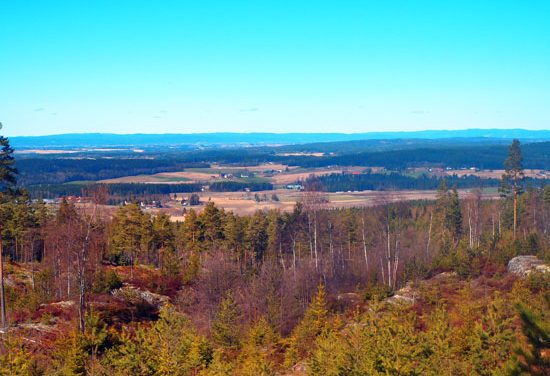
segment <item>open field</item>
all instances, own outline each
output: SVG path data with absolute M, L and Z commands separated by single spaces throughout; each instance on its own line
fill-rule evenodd
M 127 176 L 99 181 L 106 184 L 120 183 L 138 183 L 159 184 L 192 182 L 209 183 L 222 180 L 219 175 L 222 173 L 229 174 L 235 174 L 234 178 L 229 180 L 239 180 L 239 174 L 249 172 L 253 174 L 255 178 L 259 178 L 277 185 L 282 185 L 291 184 L 301 180 L 304 180 L 313 174 L 319 176 L 327 175 L 337 173 L 358 171 L 357 172 L 365 171 L 368 167 L 356 167 L 352 166 L 343 168 L 315 168 L 307 169 L 279 164 L 264 164 L 255 166 L 236 166 L 214 165 L 210 168 L 190 168 L 183 171 L 156 173 L 158 174 Z M 374 172 L 378 172 L 382 169 L 378 167 L 369 168 Z
M 308 152 L 310 153 L 304 152 L 290 152 L 286 153 L 280 153 L 276 155 L 285 156 L 308 156 L 321 157 L 325 155 L 325 153 L 323 152 Z
M 340 169 L 316 169 L 314 170 L 298 172 L 293 172 L 277 174 L 271 178 L 272 183 L 281 185 L 294 183 L 298 181 L 307 179 L 312 173 L 318 176 L 326 175 L 334 173 L 340 173 L 343 171 Z
M 14 152 L 17 154 L 33 154 L 42 155 L 63 154 L 67 154 L 84 153 L 88 152 L 97 153 L 125 152 L 142 153 L 145 151 L 142 149 L 118 148 L 78 148 L 56 149 L 53 148 L 49 149 L 31 148 L 27 149 L 23 148 L 24 149 L 18 149 Z
M 302 199 L 304 192 L 285 190 L 280 190 L 256 192 L 260 198 L 267 198 L 267 201 L 256 202 L 255 193 L 245 192 L 204 192 L 199 194 L 202 205 L 191 208 L 200 212 L 208 202 L 213 202 L 216 206 L 240 215 L 249 215 L 258 210 L 269 210 L 274 209 L 288 212 L 292 211 L 296 203 Z M 432 200 L 436 198 L 437 191 L 433 190 L 426 191 L 416 190 L 406 191 L 373 191 L 326 193 L 329 202 L 323 205 L 327 208 L 369 207 L 391 202 L 421 200 Z M 170 215 L 174 221 L 183 219 L 182 212 L 183 208 L 178 201 L 171 201 L 166 204 L 166 208 L 160 209 Z M 486 190 L 483 194 L 483 199 L 493 199 L 498 198 L 498 194 L 493 190 Z M 470 190 L 459 190 L 460 197 L 465 198 L 472 194 Z M 277 194 L 279 201 L 271 201 L 272 194 Z M 187 197 L 182 192 L 178 197 Z
M 296 170 L 274 175 L 271 179 L 271 183 L 282 185 L 290 184 L 307 179 L 311 175 L 321 176 L 333 174 L 339 174 L 345 172 L 349 173 L 358 172 L 362 172 L 366 170 L 370 170 L 375 173 L 380 172 L 385 169 L 378 167 L 351 166 L 346 167 L 330 168 L 330 167 L 306 169 L 298 168 Z
M 189 182 L 193 182 L 197 178 L 197 174 L 186 174 L 185 176 L 181 175 L 184 173 L 175 172 L 177 173 L 161 173 L 149 175 L 144 175 L 126 176 L 118 178 L 109 179 L 98 181 L 101 183 L 111 184 L 120 183 L 134 183 L 157 184 L 172 184 Z M 200 174 L 201 178 L 203 175 L 207 178 L 210 178 L 210 175 L 206 174 Z
M 211 168 L 190 168 L 183 171 L 171 172 L 166 172 L 148 175 L 144 175 L 126 176 L 117 178 L 101 180 L 100 182 L 108 184 L 119 183 L 145 183 L 150 184 L 183 183 L 187 182 L 192 183 L 209 183 L 223 180 L 220 176 L 221 173 L 228 174 L 234 174 L 237 176 L 231 180 L 239 180 L 239 174 L 250 172 L 254 174 L 254 178 L 250 179 L 263 178 L 267 172 L 276 171 L 284 171 L 288 169 L 292 170 L 295 168 L 280 164 L 265 164 L 254 166 L 229 166 L 213 164 Z
M 478 176 L 482 178 L 489 178 L 500 179 L 505 172 L 504 170 L 481 170 L 477 171 L 469 170 L 445 170 L 446 175 L 455 175 L 460 176 L 471 175 Z M 550 174 L 549 174 L 543 170 L 534 169 L 524 170 L 525 177 L 536 178 L 549 178 Z
M 74 150 L 52 149 L 24 149 L 20 150 L 17 150 L 16 153 L 19 154 L 37 154 L 41 155 L 60 154 L 70 154 L 79 152 L 75 150 Z
M 260 172 L 272 170 L 284 170 L 288 167 L 289 169 L 296 168 L 282 164 L 274 163 L 266 163 L 262 164 L 253 166 L 248 166 L 222 165 L 212 164 L 212 169 L 218 169 L 226 171 L 232 171 L 230 170 L 239 171 L 246 170 L 256 172 Z

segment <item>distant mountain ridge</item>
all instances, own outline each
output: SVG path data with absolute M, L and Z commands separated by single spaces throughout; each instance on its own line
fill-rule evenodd
M 366 140 L 426 139 L 450 139 L 457 138 L 480 139 L 511 139 L 516 138 L 527 141 L 550 141 L 550 130 L 500 129 L 466 129 L 464 130 L 433 130 L 398 132 L 335 133 L 209 133 L 171 134 L 123 134 L 101 133 L 79 133 L 39 136 L 18 136 L 10 137 L 11 144 L 16 148 L 87 147 L 129 147 L 171 145 L 191 145 L 195 144 L 214 145 L 238 145 L 295 144 L 323 142 Z

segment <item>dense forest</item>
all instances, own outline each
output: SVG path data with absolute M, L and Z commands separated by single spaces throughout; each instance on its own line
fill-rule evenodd
M 438 188 L 443 178 L 436 176 L 430 176 L 425 174 L 415 177 L 397 173 L 383 174 L 382 173 L 370 173 L 354 174 L 345 173 L 343 174 L 333 174 L 322 176 L 318 178 L 326 191 L 330 192 L 345 191 L 350 190 L 354 191 L 369 190 L 395 190 L 400 189 L 423 190 L 433 190 Z M 499 187 L 500 183 L 499 179 L 482 179 L 478 176 L 468 175 L 460 177 L 453 175 L 445 178 L 447 184 L 461 188 Z
M 436 190 L 444 179 L 449 186 L 460 188 L 476 188 L 499 187 L 501 183 L 500 179 L 483 178 L 473 175 L 467 175 L 461 176 L 453 175 L 444 177 L 422 174 L 418 176 L 413 176 L 397 173 L 391 173 L 387 174 L 367 172 L 368 173 L 354 174 L 345 173 L 325 175 L 317 178 L 327 192 L 373 190 Z M 538 187 L 546 185 L 549 179 L 540 179 L 524 178 L 524 185 Z
M 205 184 L 195 183 L 164 184 L 129 183 L 116 183 L 108 185 L 109 195 L 124 198 L 152 196 L 166 196 L 173 193 L 177 193 L 200 192 Z M 94 183 L 86 184 L 80 183 L 78 184 L 55 184 L 35 185 L 29 186 L 27 190 L 33 198 L 48 199 L 66 196 L 80 196 L 84 192 L 98 188 L 103 185 Z M 248 190 L 252 191 L 273 190 L 273 185 L 269 183 L 255 182 L 250 182 L 246 183 L 233 181 L 222 181 L 213 183 L 208 186 L 209 191 L 216 192 L 231 192 Z
M 436 146 L 430 143 L 428 147 L 423 144 L 404 145 L 397 143 L 390 149 L 379 150 L 380 146 L 373 147 L 367 142 L 350 142 L 350 147 L 345 143 L 331 143 L 321 144 L 318 149 L 311 150 L 325 152 L 325 156 L 287 155 L 281 152 L 302 151 L 307 145 L 288 147 L 261 147 L 214 149 L 170 152 L 163 150 L 143 154 L 139 156 L 117 153 L 100 156 L 96 154 L 83 153 L 66 156 L 56 155 L 28 156 L 18 159 L 17 166 L 20 173 L 19 184 L 25 186 L 40 184 L 56 184 L 74 181 L 110 179 L 123 176 L 176 171 L 181 171 L 187 168 L 209 167 L 212 163 L 242 165 L 256 165 L 261 163 L 272 162 L 301 167 L 352 166 L 376 166 L 398 171 L 411 167 L 424 166 L 453 167 L 451 168 L 475 167 L 485 169 L 500 169 L 507 152 L 506 146 L 499 143 L 486 143 L 457 141 Z M 550 170 L 550 142 L 534 142 L 523 145 L 524 168 Z
M 292 212 L 262 211 L 243 217 L 208 204 L 199 213 L 189 209 L 184 222 L 172 222 L 167 215 L 143 212 L 136 204 L 120 205 L 112 215 L 105 208 L 110 194 L 102 184 L 89 189 L 90 204 L 77 205 L 64 201 L 57 207 L 32 200 L 28 192 L 17 187 L 12 151 L 6 138 L 1 138 L 0 254 L 2 318 L 0 354 L 0 375 L 437 375 L 546 375 L 550 369 L 550 274 L 533 272 L 524 278 L 508 272 L 506 265 L 517 255 L 533 255 L 546 262 L 550 262 L 550 187 L 525 185 L 520 145 L 515 140 L 499 163 L 507 170 L 500 184 L 501 200 L 482 200 L 478 190 L 460 200 L 453 181 L 439 181 L 436 201 L 394 203 L 381 201 L 376 207 L 329 210 L 322 186 L 337 187 L 339 176 L 311 179 L 305 183 L 305 193 Z
M 417 177 L 395 172 L 387 173 L 374 173 L 367 171 L 366 173 L 354 174 L 345 173 L 333 174 L 316 177 L 322 186 L 322 190 L 329 192 L 337 192 L 371 190 L 383 191 L 388 190 L 436 190 L 444 178 L 439 176 L 422 174 Z M 209 184 L 192 183 L 166 184 L 158 183 L 154 184 L 138 183 L 112 183 L 108 185 L 111 196 L 129 200 L 134 198 L 151 196 L 164 197 L 174 193 L 199 192 L 207 185 L 209 191 L 216 192 L 234 192 L 247 190 L 254 191 L 271 190 L 275 188 L 272 183 L 254 182 L 220 181 Z M 85 191 L 99 187 L 102 184 L 80 182 L 76 184 L 40 184 L 28 186 L 27 190 L 33 198 L 49 199 L 66 196 L 80 196 Z M 482 178 L 472 175 L 459 176 L 455 175 L 445 177 L 447 184 L 461 189 L 466 188 L 479 188 L 500 187 L 500 179 Z M 541 187 L 548 184 L 548 179 L 542 179 L 524 178 L 525 186 Z M 297 180 L 296 184 L 304 184 L 304 181 Z

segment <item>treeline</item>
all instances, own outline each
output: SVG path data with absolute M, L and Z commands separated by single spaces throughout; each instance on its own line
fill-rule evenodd
M 76 181 L 92 181 L 115 178 L 123 176 L 146 174 L 152 174 L 164 172 L 182 171 L 186 168 L 207 168 L 211 165 L 207 162 L 182 161 L 171 159 L 161 159 L 152 157 L 144 158 L 79 158 L 42 157 L 38 158 L 26 158 L 18 159 L 16 166 L 19 171 L 19 185 L 28 186 L 38 184 L 52 184 Z
M 517 233 L 522 235 L 513 240 L 513 201 L 509 200 L 484 202 L 476 192 L 461 202 L 456 192 L 441 185 L 436 203 L 395 203 L 372 208 L 327 210 L 322 192 L 308 191 L 292 213 L 258 212 L 250 216 L 238 216 L 209 204 L 200 213 L 190 210 L 182 223 L 173 223 L 165 214 L 151 215 L 133 204 L 120 207 L 111 219 L 92 206 L 78 207 L 65 201 L 54 213 L 23 195 L 1 205 L 3 255 L 12 262 L 30 267 L 31 285 L 6 284 L 9 322 L 23 324 L 34 317 L 47 323 L 49 315 L 61 315 L 60 311 L 41 310 L 55 302 L 74 301 L 76 323 L 81 330 L 60 338 L 50 346 L 59 353 L 39 358 L 31 354 L 47 351 L 35 344 L 10 345 L 0 367 L 9 370 L 34 359 L 34 367 L 53 373 L 85 374 L 90 367 L 103 374 L 161 374 L 164 367 L 179 367 L 183 374 L 217 375 L 220 366 L 227 375 L 272 375 L 305 361 L 309 375 L 329 375 L 333 366 L 353 368 L 368 374 L 382 374 L 419 368 L 428 374 L 454 370 L 460 374 L 478 374 L 485 370 L 502 371 L 514 354 L 512 334 L 517 332 L 512 305 L 495 294 L 481 304 L 466 283 L 453 296 L 457 311 L 448 311 L 440 305 L 442 292 L 427 286 L 418 293 L 419 307 L 382 309 L 377 300 L 387 297 L 410 281 L 416 281 L 452 270 L 461 278 L 488 278 L 518 254 L 535 254 L 544 259 L 550 255 L 546 234 L 550 231 L 550 189 L 531 189 L 519 197 Z M 124 308 L 110 293 L 122 287 L 123 283 L 166 296 L 172 303 L 159 310 L 129 292 Z M 345 291 L 359 291 L 370 307 L 355 315 L 358 325 L 347 325 L 337 313 L 348 308 Z M 538 307 L 546 281 L 539 280 L 528 287 L 507 288 L 511 298 Z M 95 203 L 104 200 L 105 191 L 93 193 Z
M 270 183 L 266 182 L 250 182 L 250 183 L 231 181 L 221 181 L 209 184 L 209 190 L 215 192 L 231 192 L 242 191 L 248 189 L 251 191 L 255 191 L 272 190 L 274 186 Z
M 283 163 L 305 167 L 321 167 L 333 165 L 346 166 L 378 166 L 393 170 L 405 169 L 409 167 L 428 166 L 450 167 L 454 168 L 473 167 L 484 169 L 501 169 L 503 161 L 507 153 L 507 147 L 503 145 L 483 145 L 475 144 L 471 145 L 440 147 L 430 147 L 390 150 L 376 152 L 360 151 L 353 153 L 340 152 L 335 155 L 319 157 L 303 156 L 279 157 L 275 160 Z M 550 142 L 528 143 L 522 147 L 524 154 L 524 167 L 534 169 L 550 169 Z
M 483 202 L 479 192 L 473 192 L 467 200 L 460 201 L 456 192 L 441 184 L 435 204 L 423 202 L 410 203 L 400 202 L 372 208 L 325 209 L 326 202 L 322 192 L 307 191 L 292 213 L 283 213 L 276 211 L 258 212 L 250 216 L 241 216 L 219 209 L 210 202 L 199 214 L 190 209 L 184 223 L 172 223 L 165 214 L 153 215 L 141 211 L 137 205 L 131 204 L 119 207 L 111 220 L 101 216 L 94 217 L 92 233 L 99 260 L 107 260 L 116 265 L 152 265 L 159 268 L 169 267 L 172 273 L 185 281 L 194 281 L 207 262 L 216 262 L 216 258 L 209 261 L 209 255 L 215 256 L 219 251 L 243 276 L 254 272 L 266 262 L 273 262 L 285 273 L 298 274 L 301 266 L 331 286 L 366 284 L 375 281 L 393 290 L 412 274 L 410 261 L 428 266 L 433 263 L 463 262 L 469 273 L 476 273 L 468 263 L 468 249 L 493 250 L 498 239 L 509 235 L 507 231 L 513 227 L 513 203 L 510 198 L 500 202 Z M 80 236 L 87 222 L 71 225 L 71 221 L 89 221 L 90 212 L 64 201 L 54 213 L 39 201 L 33 203 L 28 195 L 1 204 L 3 253 L 15 262 L 39 261 L 54 255 L 47 249 L 65 249 L 67 239 Z M 550 232 L 550 186 L 543 189 L 532 188 L 519 197 L 517 233 L 524 235 L 508 248 L 495 253 L 493 257 L 504 260 L 515 254 L 546 249 L 546 244 L 541 236 Z M 58 281 L 65 284 L 67 274 Z M 73 256 L 67 255 L 63 260 L 70 260 Z M 68 242 L 76 247 L 78 242 Z M 66 273 L 66 268 L 58 272 Z
M 142 197 L 163 195 L 167 195 L 175 193 L 183 193 L 200 192 L 206 184 L 196 183 L 164 184 L 128 183 L 115 183 L 107 185 L 110 195 L 123 198 L 134 197 Z M 85 191 L 93 190 L 102 184 L 81 184 L 83 183 L 73 184 L 67 183 L 65 184 L 47 184 L 31 185 L 27 187 L 27 190 L 33 198 L 40 199 L 52 199 L 65 196 L 78 196 L 85 195 Z M 210 184 L 208 189 L 213 192 L 232 192 L 243 191 L 246 189 L 253 191 L 272 190 L 274 186 L 270 183 L 256 182 L 249 183 L 230 181 L 215 182 Z
M 18 160 L 17 167 L 20 172 L 19 185 L 27 186 L 33 184 L 60 183 L 84 180 L 99 180 L 131 175 L 148 174 L 177 171 L 195 167 L 209 167 L 211 163 L 242 165 L 255 165 L 268 162 L 274 162 L 303 167 L 350 166 L 378 166 L 393 170 L 403 170 L 409 167 L 424 166 L 433 166 L 459 168 L 466 167 L 475 167 L 485 169 L 502 169 L 502 161 L 506 156 L 506 147 L 502 145 L 480 145 L 476 143 L 463 143 L 457 146 L 451 144 L 439 147 L 412 147 L 404 149 L 377 151 L 362 150 L 356 147 L 350 152 L 343 148 L 334 154 L 320 157 L 306 156 L 287 156 L 279 155 L 280 149 L 269 147 L 184 151 L 176 153 L 160 152 L 133 158 L 121 158 L 117 156 L 93 159 L 46 156 L 38 158 L 25 158 Z M 534 169 L 550 169 L 550 142 L 527 143 L 524 147 L 524 167 Z
M 195 192 L 200 192 L 202 185 L 193 183 L 173 184 L 156 184 L 134 183 L 114 183 L 108 185 L 109 192 L 113 196 L 123 197 L 136 196 L 163 195 L 174 193 Z M 52 199 L 65 196 L 82 196 L 83 192 L 95 189 L 100 185 L 92 183 L 90 184 L 44 184 L 27 186 L 27 190 L 33 198 L 42 199 Z
M 385 174 L 368 172 L 360 174 L 352 174 L 346 173 L 325 175 L 318 177 L 318 181 L 322 185 L 322 189 L 328 192 L 374 190 L 436 190 L 444 178 L 425 174 L 415 177 L 393 172 Z M 115 183 L 107 185 L 111 195 L 121 198 L 130 198 L 165 195 L 176 193 L 200 192 L 206 184 L 198 183 L 162 184 L 131 183 Z M 28 186 L 27 190 L 33 198 L 51 199 L 66 196 L 77 196 L 82 195 L 83 191 L 96 188 L 99 184 L 70 184 L 41 184 Z M 256 191 L 273 190 L 273 184 L 265 182 L 218 181 L 210 184 L 208 189 L 213 192 L 235 192 L 247 190 Z M 499 179 L 487 179 L 472 175 L 467 175 L 460 177 L 456 175 L 444 177 L 449 186 L 455 186 L 459 188 L 480 188 L 497 187 L 501 184 Z M 523 181 L 529 186 L 539 187 L 549 183 L 548 179 L 539 179 L 527 178 Z
M 388 174 L 374 173 L 351 174 L 347 173 L 325 175 L 317 177 L 327 192 L 347 191 L 350 190 L 354 191 L 371 190 L 397 190 L 401 189 L 420 190 L 434 190 L 438 188 L 443 178 L 436 176 L 423 174 L 417 177 L 409 176 L 393 172 Z M 452 175 L 444 178 L 449 186 L 455 186 L 458 188 L 469 188 L 498 187 L 500 183 L 499 179 L 482 179 L 478 176 L 468 175 L 460 177 L 456 175 Z

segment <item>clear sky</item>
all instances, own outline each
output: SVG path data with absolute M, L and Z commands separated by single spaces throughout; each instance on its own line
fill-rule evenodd
M 550 1 L 463 0 L 459 1 L 383 0 L 332 1 L 274 0 L 87 1 L 20 1 L 0 0 L 0 118 L 7 136 L 85 132 L 142 133 L 237 132 L 355 132 L 434 129 L 493 128 L 550 129 Z

